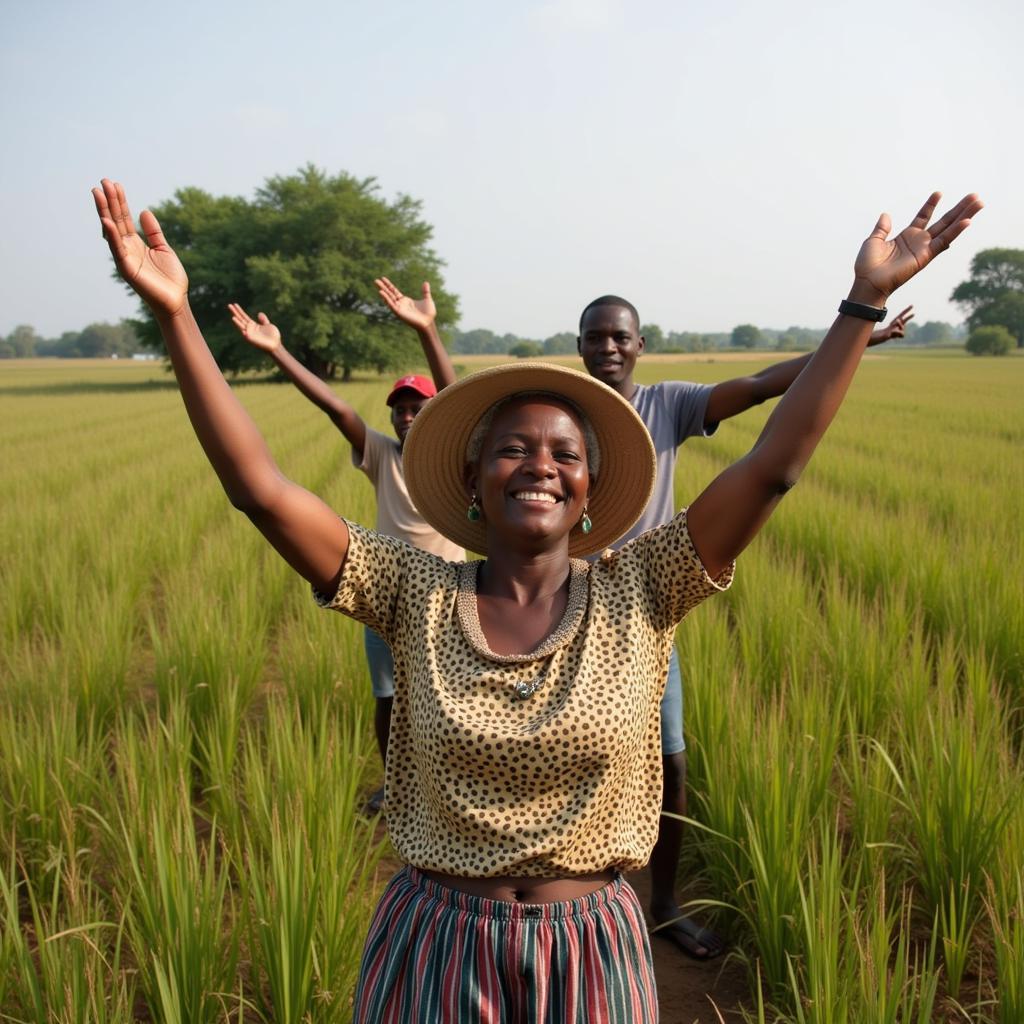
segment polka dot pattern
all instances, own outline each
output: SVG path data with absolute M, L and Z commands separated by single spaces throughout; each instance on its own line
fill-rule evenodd
M 500 656 L 490 651 L 477 616 L 475 589 L 477 563 L 451 563 L 392 538 L 349 523 L 350 547 L 340 586 L 335 596 L 315 595 L 320 605 L 348 614 L 378 632 L 391 645 L 395 664 L 395 692 L 386 773 L 386 816 L 392 841 L 401 858 L 419 868 L 472 877 L 573 875 L 613 868 L 632 871 L 645 865 L 657 835 L 661 796 L 660 702 L 676 623 L 707 596 L 731 585 L 733 566 L 712 581 L 704 571 L 687 533 L 685 512 L 592 565 L 572 559 L 569 597 L 561 624 L 532 653 Z

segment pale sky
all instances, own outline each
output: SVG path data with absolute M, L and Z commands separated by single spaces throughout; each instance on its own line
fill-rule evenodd
M 450 0 L 429 4 L 294 0 L 290 4 L 207 0 L 157 4 L 0 0 L 0 336 L 26 322 L 46 336 L 135 313 L 135 304 L 112 279 L 88 190 L 103 175 L 123 181 L 135 213 L 190 184 L 217 194 L 250 195 L 265 179 L 311 162 L 328 171 L 377 177 L 386 197 L 404 192 L 422 200 L 451 289 L 461 297 L 462 326 L 541 338 L 574 327 L 582 305 L 604 291 L 625 295 L 663 329 L 716 331 L 747 321 L 766 327 L 827 325 L 850 282 L 853 256 L 883 209 L 903 228 L 932 188 L 954 201 L 967 191 L 979 191 L 988 206 L 957 246 L 891 300 L 891 308 L 915 302 L 919 319 L 962 320 L 962 312 L 946 300 L 977 250 L 994 246 L 1023 247 L 1024 6 L 1018 0 L 809 2 L 555 0 L 520 3 Z

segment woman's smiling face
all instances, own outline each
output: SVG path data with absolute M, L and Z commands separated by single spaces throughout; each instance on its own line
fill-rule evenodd
M 510 401 L 498 411 L 484 438 L 478 461 L 469 474 L 468 484 L 478 497 L 491 543 L 525 544 L 532 548 L 551 547 L 564 540 L 581 518 L 591 484 L 583 427 L 574 409 L 554 398 L 533 396 Z

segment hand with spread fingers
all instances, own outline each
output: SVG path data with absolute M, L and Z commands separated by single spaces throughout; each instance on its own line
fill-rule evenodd
M 913 305 L 904 308 L 904 309 L 886 325 L 877 329 L 872 333 L 869 343 L 869 347 L 884 343 L 895 338 L 899 339 L 904 337 L 907 322 L 914 318 Z
M 146 303 L 157 317 L 176 315 L 186 307 L 188 282 L 186 273 L 177 256 L 166 241 L 155 216 L 147 209 L 141 214 L 140 223 L 145 241 L 137 232 L 128 207 L 123 186 L 108 179 L 102 179 L 100 187 L 91 189 L 104 235 L 120 275 Z
M 976 194 L 968 194 L 933 225 L 928 225 L 942 194 L 934 191 L 909 225 L 896 238 L 888 239 L 892 221 L 886 212 L 881 215 L 869 237 L 864 241 L 856 258 L 854 292 L 856 300 L 882 306 L 890 294 L 914 276 L 943 251 L 968 227 L 971 219 L 984 206 Z
M 422 284 L 422 298 L 417 301 L 405 295 L 386 277 L 375 279 L 380 296 L 395 316 L 411 327 L 419 331 L 427 330 L 433 325 L 436 318 L 436 308 L 431 295 L 429 281 Z
M 238 303 L 229 303 L 228 308 L 231 314 L 233 323 L 246 341 L 255 347 L 271 354 L 281 347 L 282 339 L 280 331 L 263 312 L 258 313 L 257 320 L 253 320 Z

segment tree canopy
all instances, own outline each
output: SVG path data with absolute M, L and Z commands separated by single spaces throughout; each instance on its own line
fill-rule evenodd
M 972 331 L 966 342 L 966 349 L 973 355 L 1007 355 L 1014 346 L 1014 337 L 1005 327 L 999 325 L 980 326 Z
M 543 350 L 545 355 L 575 355 L 577 351 L 577 335 L 572 332 L 559 332 L 543 340 Z
M 984 326 L 1002 326 L 1009 330 L 1016 340 L 1017 347 L 1024 347 L 1024 249 L 994 248 L 980 251 L 972 259 L 969 279 L 959 284 L 951 295 L 951 300 L 967 308 L 969 326 L 974 329 Z
M 734 327 L 731 334 L 731 343 L 734 347 L 753 348 L 758 344 L 761 339 L 761 332 L 759 328 L 752 324 L 742 324 Z
M 518 359 L 531 358 L 535 358 L 544 354 L 544 350 L 542 344 L 534 341 L 524 340 L 516 343 L 508 349 L 508 354 Z
M 415 336 L 392 316 L 377 294 L 373 279 L 386 275 L 407 293 L 418 294 L 422 280 L 430 280 L 439 328 L 457 320 L 457 298 L 445 290 L 439 257 L 429 246 L 433 228 L 420 218 L 421 202 L 404 195 L 389 203 L 381 197 L 374 178 L 357 179 L 343 172 L 332 176 L 309 164 L 292 175 L 269 178 L 251 201 L 241 197 L 215 196 L 193 186 L 176 191 L 174 198 L 154 208 L 168 241 L 177 252 L 190 278 L 190 304 L 222 371 L 231 372 L 266 365 L 261 353 L 247 344 L 235 330 L 226 311 L 227 302 L 237 302 L 254 314 L 263 310 L 281 330 L 286 346 L 302 363 L 322 376 L 333 376 L 339 367 L 345 376 L 361 366 L 381 371 L 403 369 L 422 360 Z M 159 348 L 159 330 L 145 309 L 139 332 L 149 346 Z

